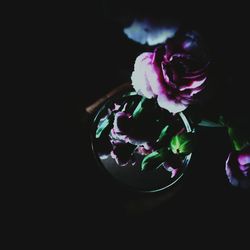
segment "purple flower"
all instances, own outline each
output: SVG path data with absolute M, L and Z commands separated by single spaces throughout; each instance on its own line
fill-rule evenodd
M 137 93 L 148 98 L 152 98 L 156 97 L 158 102 L 159 106 L 173 113 L 177 113 L 186 109 L 194 100 L 194 96 L 204 89 L 207 76 L 207 69 L 209 62 L 207 56 L 197 33 L 193 32 L 189 32 L 187 33 L 180 33 L 172 38 L 167 39 L 166 43 L 156 48 L 154 52 L 145 52 L 138 56 L 135 62 L 134 69 L 131 78 L 133 86 Z
M 225 168 L 227 177 L 228 177 L 230 183 L 234 186 L 244 188 L 250 188 L 250 145 L 239 151 L 234 151 L 230 153 L 226 161 L 226 166 Z

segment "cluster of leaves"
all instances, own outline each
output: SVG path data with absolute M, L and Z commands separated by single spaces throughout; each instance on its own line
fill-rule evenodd
M 225 117 L 221 116 L 220 115 L 219 122 L 219 123 L 227 129 L 227 132 L 232 143 L 234 150 L 239 151 L 243 150 L 243 149 L 249 145 L 250 145 L 250 132 L 249 128 L 250 126 L 249 121 L 247 122 L 226 119 Z
M 239 151 L 243 150 L 246 146 L 250 145 L 250 131 L 249 129 L 250 125 L 248 120 L 243 121 L 241 120 L 226 118 L 222 115 L 220 115 L 212 119 L 200 119 L 197 125 L 205 127 L 216 128 L 225 128 L 230 139 L 234 150 Z

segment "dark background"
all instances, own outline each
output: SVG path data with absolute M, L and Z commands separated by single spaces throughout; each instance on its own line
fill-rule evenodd
M 117 233 L 125 227 L 134 232 L 144 230 L 148 233 L 154 228 L 164 226 L 167 232 L 173 232 L 180 233 L 180 226 L 186 231 L 192 224 L 196 229 L 212 227 L 216 230 L 225 229 L 227 226 L 237 231 L 241 229 L 249 217 L 249 193 L 232 188 L 228 183 L 224 171 L 225 160 L 230 149 L 229 139 L 223 129 L 202 129 L 198 130 L 200 145 L 192 161 L 192 172 L 188 176 L 183 189 L 173 198 L 169 201 L 163 202 L 148 212 L 144 212 L 144 207 L 135 215 L 126 213 L 124 206 L 130 197 L 125 196 L 109 184 L 99 171 L 93 158 L 90 146 L 88 121 L 83 109 L 112 89 L 122 83 L 129 81 L 135 58 L 142 52 L 151 49 L 147 46 L 138 44 L 128 39 L 122 32 L 122 28 L 136 17 L 147 17 L 164 20 L 173 20 L 188 28 L 196 30 L 202 35 L 208 46 L 212 60 L 213 74 L 216 84 L 212 100 L 209 100 L 205 109 L 208 113 L 217 112 L 222 112 L 236 120 L 248 120 L 248 68 L 249 48 L 247 34 L 247 17 L 244 6 L 227 3 L 221 6 L 213 4 L 208 1 L 196 3 L 188 1 L 184 3 L 180 1 L 173 2 L 156 0 L 151 2 L 129 1 L 107 1 L 100 1 L 83 6 L 64 6 L 55 17 L 53 32 L 57 39 L 55 44 L 56 58 L 59 63 L 58 72 L 60 80 L 59 84 L 63 102 L 63 134 L 62 162 L 58 167 L 59 183 L 56 187 L 56 200 L 60 206 L 55 212 L 55 216 L 61 218 L 59 225 L 67 225 L 76 233 L 86 226 L 93 233 L 104 233 L 108 224 Z

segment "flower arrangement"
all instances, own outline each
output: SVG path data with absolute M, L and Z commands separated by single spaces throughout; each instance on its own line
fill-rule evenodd
M 195 150 L 196 145 L 195 126 L 222 127 L 226 129 L 232 144 L 232 149 L 225 161 L 225 173 L 231 185 L 246 189 L 250 188 L 250 136 L 249 129 L 242 129 L 239 125 L 225 118 L 223 114 L 219 115 L 216 120 L 206 120 L 201 116 L 197 119 L 192 119 L 190 127 L 185 112 L 193 109 L 206 93 L 210 78 L 209 72 L 210 60 L 206 47 L 200 35 L 194 31 L 177 31 L 174 36 L 167 38 L 165 42 L 156 47 L 153 51 L 141 53 L 136 59 L 131 77 L 133 91 L 123 95 L 121 101 L 113 104 L 98 122 L 96 133 L 97 146 L 100 153 L 100 158 L 104 159 L 109 156 L 121 167 L 134 166 L 140 158 L 140 171 L 156 171 L 160 168 L 165 169 L 171 179 L 177 178 L 182 172 L 187 160 Z

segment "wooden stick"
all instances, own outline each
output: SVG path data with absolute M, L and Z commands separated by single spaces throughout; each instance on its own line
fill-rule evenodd
M 130 88 L 131 87 L 132 87 L 131 83 L 126 83 L 119 85 L 119 86 L 112 90 L 108 93 L 96 101 L 85 109 L 88 114 L 91 114 L 95 112 L 97 108 L 109 98 L 120 92 Z

